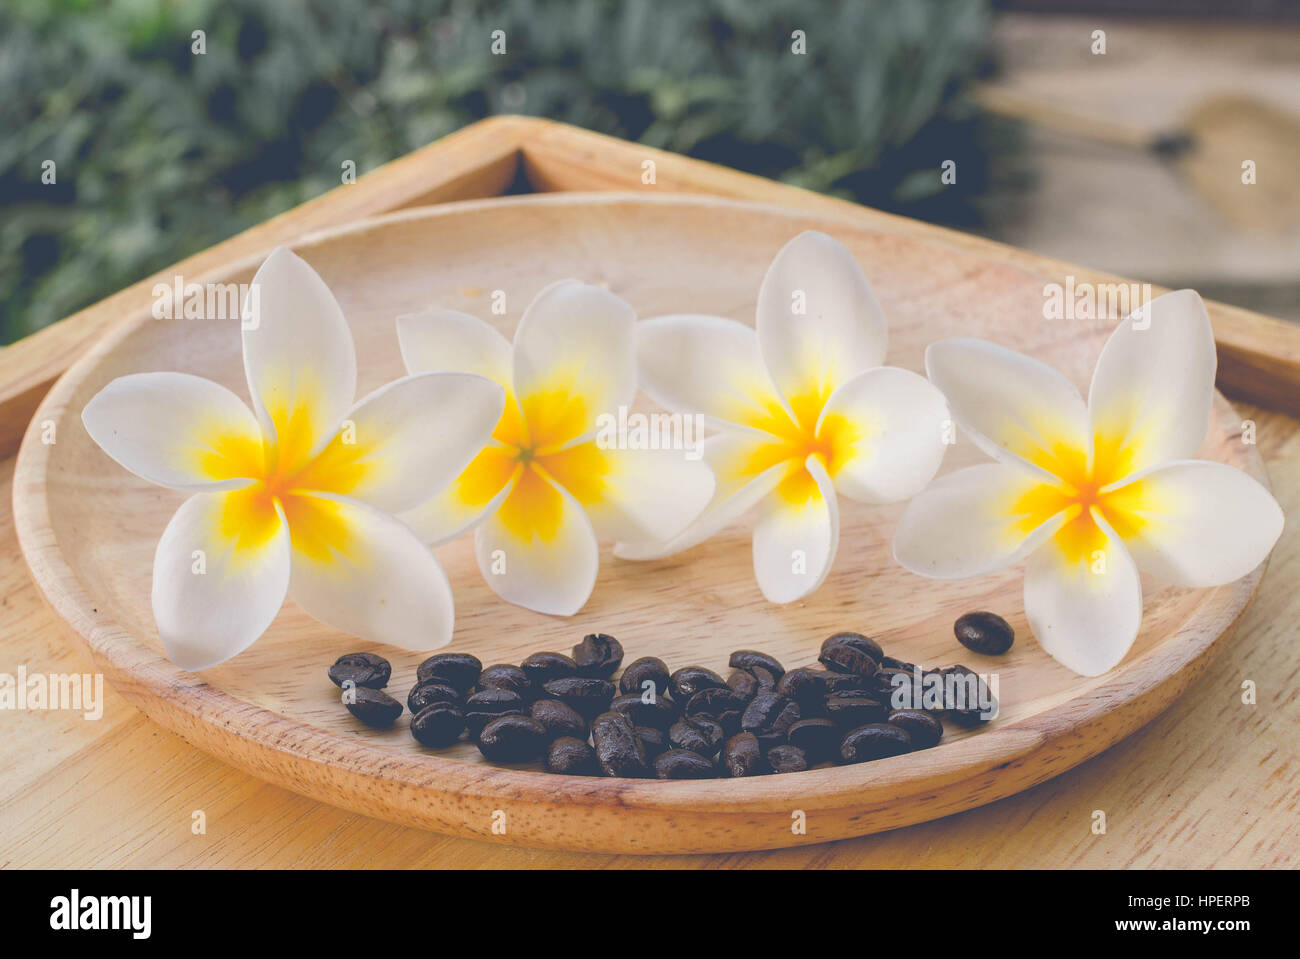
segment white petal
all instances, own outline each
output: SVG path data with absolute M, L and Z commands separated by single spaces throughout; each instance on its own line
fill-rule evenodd
M 219 664 L 245 650 L 269 627 L 283 603 L 290 577 L 289 536 L 281 515 L 270 504 L 250 525 L 234 521 L 245 514 L 249 493 L 241 490 L 233 493 L 200 493 L 185 501 L 169 522 L 156 548 L 151 604 L 167 657 L 186 670 L 197 671 Z M 232 528 L 238 530 L 237 539 L 230 535 Z
M 578 612 L 589 598 L 595 582 L 599 561 L 597 543 L 590 523 L 573 496 L 530 469 L 524 473 L 500 508 L 478 526 L 475 533 L 475 548 L 480 569 L 490 588 L 508 602 L 542 613 L 565 616 Z
M 992 463 L 962 469 L 939 478 L 909 502 L 896 530 L 893 549 L 895 558 L 905 569 L 933 579 L 956 580 L 988 574 L 1019 562 L 1061 527 L 1065 517 L 1062 512 L 1041 523 L 1027 524 L 1024 509 L 1018 505 L 1026 494 L 1041 484 L 1036 476 L 1023 467 Z
M 281 246 L 258 269 L 245 304 L 243 335 L 244 364 L 255 409 L 267 435 L 276 435 L 281 446 L 293 445 L 288 454 L 296 461 L 304 461 L 327 443 L 355 400 L 356 364 L 352 335 L 341 309 L 323 280 L 305 261 Z
M 505 391 L 490 379 L 471 373 L 434 372 L 411 376 L 392 382 L 369 395 L 350 413 L 341 430 L 301 478 L 303 487 L 345 494 L 391 513 L 415 507 L 446 487 L 462 472 L 489 440 L 504 407 Z
M 950 416 L 943 396 L 931 382 L 913 372 L 891 367 L 878 367 L 853 376 L 832 394 L 821 414 L 817 435 L 834 438 L 833 476 L 837 493 L 868 503 L 895 503 L 915 495 L 932 480 L 946 452 L 945 427 Z
M 882 310 L 863 272 L 845 246 L 824 233 L 809 230 L 796 236 L 776 255 L 761 284 L 755 321 L 762 353 L 772 378 L 783 395 L 791 401 L 814 392 L 823 398 L 854 374 L 882 364 L 887 350 L 887 328 Z
M 1233 582 L 1256 568 L 1268 555 L 1282 532 L 1284 521 L 1282 510 L 1269 491 L 1248 475 L 1223 463 L 1189 460 L 1165 465 L 1120 487 L 1106 499 L 1107 505 L 1116 502 L 1131 509 L 1126 514 L 1134 524 L 1132 531 L 1125 530 L 1125 542 L 1139 568 L 1173 584 L 1191 587 L 1207 587 Z
M 955 421 L 985 453 L 1003 462 L 1026 462 L 1055 475 L 1077 475 L 1083 471 L 1090 446 L 1087 408 L 1077 390 L 1060 372 L 1042 362 L 993 343 L 976 339 L 956 338 L 933 343 L 926 350 L 926 370 L 931 381 L 944 393 Z
M 479 453 L 460 476 L 428 500 L 400 514 L 399 518 L 410 527 L 423 542 L 435 545 L 448 541 L 475 527 L 485 517 L 496 511 L 510 491 L 520 471 L 515 455 L 494 443 L 489 443 Z
M 1100 524 L 1106 533 L 1103 563 L 1091 555 L 1071 562 L 1051 543 L 1045 544 L 1030 557 L 1024 585 L 1024 605 L 1027 618 L 1037 641 L 1049 655 L 1071 670 L 1085 676 L 1098 676 L 1116 666 L 1132 646 L 1139 630 L 1142 614 L 1142 596 L 1138 571 L 1123 544 Z
M 411 650 L 430 650 L 449 643 L 454 626 L 454 604 L 448 580 L 433 553 L 401 522 L 367 504 L 337 496 L 303 495 L 284 500 L 293 547 L 290 595 L 307 614 L 334 628 L 361 638 Z
M 511 386 L 511 345 L 494 327 L 473 316 L 452 310 L 435 310 L 423 313 L 399 316 L 397 320 L 397 334 L 405 366 L 410 373 L 438 371 L 466 371 L 487 377 L 508 390 Z
M 1159 296 L 1119 324 L 1104 347 L 1094 371 L 1089 398 L 1092 427 L 1100 447 L 1116 444 L 1119 461 L 1109 468 L 1118 476 L 1126 476 L 1172 460 L 1195 457 L 1208 430 L 1217 360 L 1211 325 L 1202 300 L 1193 290 L 1181 290 Z
M 114 379 L 89 401 L 81 413 L 87 433 L 107 454 L 132 473 L 158 485 L 186 491 L 212 491 L 246 486 L 248 477 L 261 474 L 261 434 L 256 419 L 243 401 L 223 386 L 198 376 L 170 372 L 133 374 Z
M 817 456 L 808 456 L 804 468 L 811 476 L 811 481 L 788 475 L 776 492 L 764 500 L 761 514 L 755 527 L 752 546 L 755 574 L 763 595 L 772 603 L 788 603 L 809 595 L 821 585 L 829 572 L 838 547 L 839 527 L 838 508 L 833 484 Z M 811 494 L 803 502 L 793 502 L 781 492 L 793 478 Z

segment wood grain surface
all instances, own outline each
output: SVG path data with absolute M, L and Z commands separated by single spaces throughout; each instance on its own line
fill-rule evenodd
M 1299 658 L 1290 640 L 1299 609 L 1290 586 L 1300 559 L 1296 536 L 1288 529 L 1274 554 L 1273 567 L 1229 651 L 1170 712 L 1104 755 L 1035 789 L 976 811 L 870 838 L 776 853 L 673 859 L 670 864 L 830 865 L 1295 864 L 1297 843 L 1295 706 L 1281 694 L 1295 682 Z M 5 713 L 8 748 L 0 756 L 5 777 L 0 791 L 0 863 L 11 865 L 468 865 L 646 865 L 657 860 L 510 850 L 384 824 L 305 800 L 215 762 L 144 719 L 110 691 L 103 720 L 93 723 L 67 713 Z M 11 549 L 0 566 L 3 601 L 4 657 L 0 670 L 69 671 L 84 665 L 60 638 Z M 1280 414 L 1245 407 L 1258 424 L 1260 451 L 1271 465 L 1276 492 L 1289 514 L 1300 500 L 1296 421 Z M 524 156 L 555 162 L 564 128 L 543 123 L 546 145 L 521 147 Z M 1243 678 L 1259 683 L 1259 703 L 1246 707 L 1239 701 Z M 1108 834 L 1096 837 L 1089 829 L 1096 808 L 1108 812 Z M 589 157 L 590 134 L 572 135 L 573 156 Z M 207 833 L 194 835 L 190 817 L 196 809 L 207 814 Z M 861 210 L 863 220 L 890 230 L 893 219 Z M 1272 322 L 1247 315 L 1257 329 L 1280 337 Z M 807 195 L 769 184 L 795 206 Z M 0 534 L 13 545 L 11 520 L 6 514 Z M 639 147 L 626 147 L 620 164 L 644 153 Z M 1023 267 L 1024 254 L 1007 256 Z

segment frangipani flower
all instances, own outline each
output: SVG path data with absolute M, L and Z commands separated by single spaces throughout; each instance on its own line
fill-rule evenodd
M 297 256 L 281 247 L 272 253 L 253 278 L 259 294 L 257 316 L 245 316 L 242 351 L 254 413 L 230 389 L 198 376 L 165 372 L 128 375 L 112 381 L 87 404 L 81 417 L 90 436 L 123 467 L 152 483 L 194 494 L 181 505 L 163 533 L 155 555 L 152 602 L 166 654 L 183 669 L 198 670 L 218 664 L 247 648 L 267 629 L 289 593 L 308 614 L 339 630 L 412 650 L 437 647 L 450 641 L 454 617 L 451 591 L 438 561 L 409 528 L 388 514 L 412 507 L 453 479 L 485 443 L 503 408 L 504 394 L 496 384 L 472 374 L 429 374 L 391 382 L 353 406 L 357 375 L 352 337 L 342 311 L 322 279 Z
M 505 409 L 489 443 L 445 491 L 402 517 L 427 542 L 438 544 L 474 527 L 476 555 L 485 580 L 505 600 L 539 612 L 570 616 L 587 603 L 599 568 L 597 541 L 647 537 L 661 531 L 674 534 L 699 513 L 713 492 L 713 479 L 707 465 L 679 450 L 642 450 L 598 441 L 602 418 L 630 405 L 636 393 L 635 316 L 629 304 L 601 288 L 566 279 L 543 289 L 526 309 L 511 344 L 491 326 L 470 315 L 443 310 L 398 318 L 398 338 L 409 371 L 466 370 L 486 376 L 507 390 Z
M 759 289 L 755 330 L 727 318 L 696 315 L 667 315 L 642 322 L 638 328 L 641 383 L 648 394 L 668 410 L 700 414 L 723 431 L 705 441 L 704 458 L 713 469 L 718 483 L 712 500 L 699 519 L 678 536 L 620 543 L 614 552 L 623 558 L 646 559 L 669 555 L 703 542 L 759 503 L 762 509 L 753 533 L 753 562 L 758 585 L 768 601 L 785 604 L 810 594 L 823 582 L 834 560 L 839 537 L 838 496 L 868 503 L 890 503 L 912 496 L 932 479 L 944 455 L 943 431 L 948 415 L 942 395 L 926 378 L 902 369 L 881 366 L 886 354 L 887 331 L 883 313 L 867 281 L 848 250 L 826 234 L 805 231 L 776 255 Z
M 982 575 L 1028 559 L 1024 590 L 1024 610 L 1039 644 L 1062 664 L 1081 675 L 1100 675 L 1119 663 L 1136 639 L 1143 610 L 1139 568 L 1175 585 L 1203 588 L 1237 580 L 1263 561 L 1280 535 L 1284 517 L 1274 498 L 1254 479 L 1228 465 L 1192 459 L 1207 436 L 1217 358 L 1209 319 L 1197 293 L 1185 290 L 1159 296 L 1122 323 L 1108 339 L 1095 368 L 1087 404 L 1066 377 L 1037 360 L 981 340 L 953 339 L 931 344 L 925 357 L 929 376 L 946 394 L 956 421 L 979 447 L 999 462 L 966 468 L 943 477 L 910 503 L 895 534 L 895 557 L 906 568 L 931 578 L 958 579 Z

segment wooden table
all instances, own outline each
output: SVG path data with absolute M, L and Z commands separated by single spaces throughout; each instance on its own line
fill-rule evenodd
M 1300 530 L 1293 521 L 1284 533 L 1259 592 L 1229 649 L 1171 710 L 1102 756 L 1020 795 L 953 817 L 876 836 L 811 847 L 742 855 L 650 858 L 541 852 L 444 837 L 350 814 L 269 785 L 215 761 L 144 718 L 110 689 L 98 722 L 70 712 L 0 712 L 5 749 L 0 753 L 0 865 L 38 867 L 339 867 L 740 866 L 744 867 L 1293 866 L 1300 864 L 1300 700 L 1293 694 L 1300 672 L 1299 619 Z M 41 395 L 88 343 L 119 318 L 147 304 L 154 281 L 179 274 L 193 280 L 220 264 L 331 225 L 400 208 L 496 195 L 523 179 L 535 190 L 612 189 L 713 193 L 832 212 L 883 230 L 925 235 L 1040 274 L 1049 282 L 1109 279 L 1093 271 L 547 121 L 504 117 L 480 122 L 185 261 L 0 352 L 0 478 L 8 505 L 14 454 Z M 1211 307 L 1220 349 L 1220 385 L 1253 421 L 1277 497 L 1290 517 L 1300 512 L 1300 328 L 1217 303 Z M 32 586 L 15 541 L 10 509 L 0 516 L 0 672 L 71 672 L 85 668 Z M 643 161 L 656 161 L 656 184 L 641 185 Z M 1241 703 L 1246 679 L 1258 687 L 1255 705 Z M 1093 835 L 1094 810 L 1106 812 L 1107 832 Z M 196 835 L 191 825 L 201 809 L 207 830 Z

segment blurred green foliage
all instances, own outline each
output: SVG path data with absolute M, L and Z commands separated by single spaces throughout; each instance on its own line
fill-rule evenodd
M 988 179 L 986 130 L 959 92 L 980 65 L 989 14 L 985 0 L 886 0 L 800 5 L 784 0 L 616 0 L 441 2 L 346 0 L 5 0 L 0 18 L 0 336 L 7 343 L 177 260 L 339 184 L 341 163 L 352 160 L 360 174 L 488 114 L 516 112 L 544 116 L 932 220 L 973 226 Z M 958 185 L 941 188 L 938 167 L 947 158 L 958 162 Z M 506 31 L 507 54 L 496 57 L 489 50 L 492 30 Z M 790 52 L 795 30 L 806 33 L 806 56 Z M 192 54 L 192 31 L 205 30 L 206 53 Z M 42 163 L 55 162 L 56 183 L 41 183 Z

